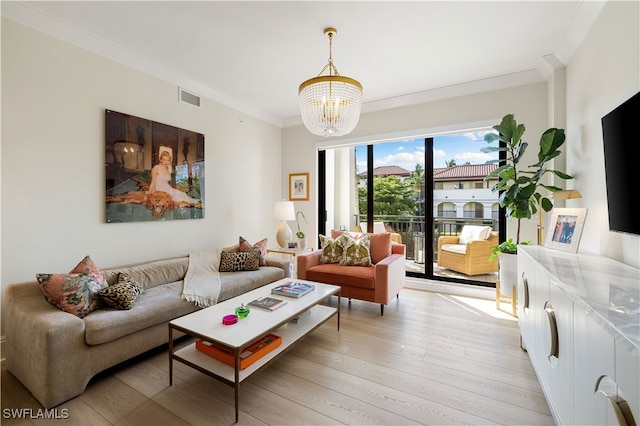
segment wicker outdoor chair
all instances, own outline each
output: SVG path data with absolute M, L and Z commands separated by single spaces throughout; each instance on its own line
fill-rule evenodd
M 459 236 L 442 236 L 438 238 L 437 261 L 438 266 L 445 268 L 471 276 L 498 272 L 498 260 L 491 262 L 489 260 L 493 247 L 498 245 L 498 233 L 491 231 L 487 240 L 473 240 L 469 241 L 464 244 L 459 244 Z

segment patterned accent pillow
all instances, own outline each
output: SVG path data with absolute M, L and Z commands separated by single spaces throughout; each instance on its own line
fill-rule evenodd
M 267 264 L 266 260 L 267 250 L 267 238 L 265 238 L 252 245 L 248 241 L 241 236 L 239 238 L 239 250 L 237 250 L 241 252 L 254 251 L 258 251 L 260 254 L 260 261 L 259 266 L 266 266 Z
M 138 296 L 143 292 L 143 288 L 126 273 L 119 273 L 117 282 L 113 285 L 99 291 L 99 295 L 102 302 L 111 307 L 116 309 L 123 310 L 131 309 Z
M 76 267 L 67 274 L 36 274 L 36 278 L 47 301 L 54 306 L 64 311 L 82 318 L 94 310 L 99 308 L 101 304 L 98 292 L 102 289 L 108 286 L 104 275 L 87 255 Z
M 339 239 L 333 239 L 321 234 L 319 235 L 322 252 L 320 259 L 320 264 L 329 264 L 340 263 L 340 260 L 343 254 L 343 248 L 341 244 Z
M 256 251 L 240 252 L 226 252 L 222 251 L 219 269 L 220 272 L 252 271 L 259 270 L 260 253 Z
M 362 237 L 357 240 L 345 233 L 340 238 L 341 245 L 343 246 L 343 254 L 340 260 L 340 265 L 349 266 L 372 266 L 370 254 L 370 237 L 367 235 Z
M 337 239 L 343 234 L 347 234 L 351 237 L 356 240 L 360 239 L 365 236 L 369 236 L 370 240 L 370 249 L 371 263 L 376 264 L 392 254 L 392 243 L 391 234 L 387 232 L 385 233 L 361 233 L 342 231 L 332 230 L 331 233 L 332 238 Z

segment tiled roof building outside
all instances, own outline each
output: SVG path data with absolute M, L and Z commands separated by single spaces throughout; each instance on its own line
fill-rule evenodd
M 495 163 L 491 163 L 489 164 L 458 165 L 450 167 L 434 169 L 434 181 L 461 180 L 482 180 L 499 166 Z
M 385 177 L 389 176 L 394 175 L 402 177 L 410 177 L 411 172 L 403 168 L 398 166 L 393 165 L 391 166 L 384 166 L 376 167 L 373 172 L 374 177 Z M 366 171 L 360 174 L 364 179 L 369 175 Z

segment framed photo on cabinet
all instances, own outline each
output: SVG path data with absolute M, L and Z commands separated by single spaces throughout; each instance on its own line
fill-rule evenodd
M 578 251 L 579 244 L 587 214 L 587 208 L 553 208 L 551 216 L 548 231 L 546 236 L 545 247 L 575 253 Z
M 289 174 L 289 201 L 309 201 L 309 178 L 310 174 L 308 173 L 293 173 Z

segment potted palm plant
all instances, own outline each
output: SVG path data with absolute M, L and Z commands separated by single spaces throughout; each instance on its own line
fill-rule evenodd
M 515 276 L 506 278 L 500 277 L 502 284 L 513 283 L 517 282 L 517 268 L 502 264 L 508 262 L 514 262 L 518 244 L 530 244 L 530 241 L 520 242 L 521 219 L 530 219 L 541 208 L 548 213 L 553 207 L 553 203 L 549 197 L 540 193 L 543 189 L 551 193 L 563 189 L 556 186 L 544 184 L 542 179 L 545 174 L 551 173 L 562 179 L 572 179 L 573 177 L 560 171 L 547 168 L 547 163 L 561 154 L 560 148 L 565 142 L 565 134 L 563 129 L 549 128 L 542 135 L 539 142 L 538 163 L 524 167 L 520 164 L 529 144 L 522 139 L 525 129 L 524 124 L 518 124 L 512 113 L 504 116 L 500 124 L 492 127 L 498 132 L 487 134 L 484 138 L 486 142 L 491 143 L 498 141 L 503 142 L 504 146 L 491 146 L 483 148 L 482 152 L 504 152 L 506 156 L 505 163 L 486 176 L 485 181 L 498 178 L 497 184 L 492 187 L 492 191 L 500 193 L 499 200 L 500 206 L 506 208 L 506 215 L 517 220 L 516 241 L 510 239 L 495 247 L 490 258 L 490 262 L 497 256 L 500 262 L 500 270 L 513 270 Z M 508 260 L 508 255 L 512 255 L 512 259 Z

